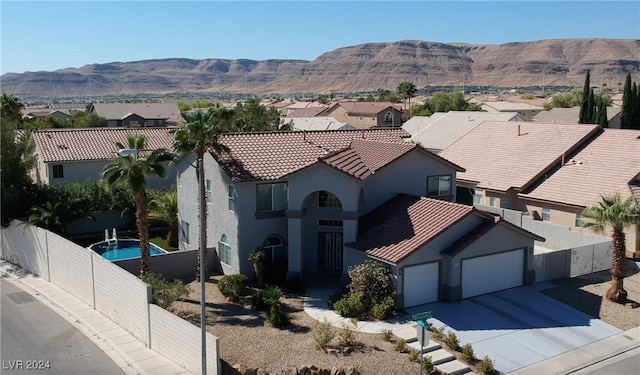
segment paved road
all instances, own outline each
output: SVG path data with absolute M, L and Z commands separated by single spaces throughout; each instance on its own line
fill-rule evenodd
M 640 348 L 636 348 L 626 352 L 575 372 L 572 375 L 597 375 L 601 374 L 612 375 L 621 375 L 640 374 Z
M 0 373 L 8 375 L 19 374 L 73 374 L 115 375 L 124 373 L 110 358 L 80 331 L 61 317 L 54 311 L 31 295 L 4 279 L 0 279 L 1 301 L 0 299 L 1 313 L 0 318 L 1 332 L 0 336 L 1 346 L 0 354 L 1 362 Z

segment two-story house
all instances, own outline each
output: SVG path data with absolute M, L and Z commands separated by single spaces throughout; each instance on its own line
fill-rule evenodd
M 346 123 L 358 129 L 365 129 L 375 127 L 392 127 L 401 126 L 404 119 L 404 113 L 401 103 L 381 102 L 340 101 L 322 111 L 316 116 L 330 116 L 341 122 Z
M 219 142 L 228 147 L 229 153 L 206 155 L 204 161 L 208 219 L 207 236 L 210 266 L 226 274 L 253 274 L 252 262 L 247 259 L 248 253 L 259 248 L 266 252 L 268 262 L 284 264 L 288 278 L 300 277 L 303 282 L 320 274 L 346 277 L 349 266 L 360 264 L 364 259 L 377 259 L 389 264 L 397 279 L 398 304 L 402 306 L 415 305 L 434 300 L 433 289 L 437 290 L 435 299 L 457 299 L 533 282 L 532 247 L 536 236 L 496 219 L 473 208 L 455 203 L 456 176 L 463 168 L 404 139 L 409 135 L 400 128 L 386 129 L 228 134 L 220 137 Z M 198 249 L 198 187 L 195 169 L 184 165 L 178 179 L 180 234 L 180 249 Z M 505 283 L 485 277 L 481 289 L 464 279 L 478 277 L 479 268 L 497 275 L 509 273 Z M 382 216 L 389 220 L 383 227 L 375 227 L 376 221 L 368 218 Z M 376 243 L 368 240 L 371 233 L 391 236 Z M 380 242 L 389 246 L 383 255 L 371 246 Z M 402 243 L 403 256 L 395 257 L 393 243 Z M 435 283 L 422 290 L 424 282 Z M 425 271 L 431 278 L 427 280 L 423 278 Z M 486 262 L 500 266 L 486 267 Z
M 92 103 L 89 108 L 88 112 L 96 114 L 107 119 L 107 126 L 112 127 L 153 127 L 176 126 L 180 123 L 180 112 L 176 103 Z

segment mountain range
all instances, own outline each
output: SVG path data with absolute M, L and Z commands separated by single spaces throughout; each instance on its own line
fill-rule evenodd
M 553 39 L 527 42 L 517 42 L 495 45 L 477 45 L 461 43 L 442 43 L 413 40 L 382 43 L 370 43 L 346 47 L 327 52 L 312 61 L 283 59 L 261 60 L 211 58 L 201 59 L 173 58 L 85 65 L 81 67 L 47 71 L 3 74 L 0 78 L 2 90 L 19 96 L 58 97 L 97 95 L 162 94 L 192 92 L 212 93 L 217 92 L 285 95 L 299 93 L 327 94 L 341 92 L 355 92 L 374 91 L 380 88 L 394 91 L 401 81 L 411 81 L 419 90 L 431 86 L 490 86 L 510 88 L 538 86 L 582 86 L 587 71 L 590 71 L 592 85 L 613 87 L 623 83 L 628 72 L 636 82 L 640 79 L 640 40 L 624 39 Z

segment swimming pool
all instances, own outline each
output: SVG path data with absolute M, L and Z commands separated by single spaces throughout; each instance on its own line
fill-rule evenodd
M 140 258 L 140 241 L 133 239 L 118 239 L 116 243 L 112 242 L 103 241 L 90 245 L 89 248 L 99 254 L 106 259 L 112 261 Z M 150 252 L 151 256 L 167 253 L 167 251 L 152 243 L 150 245 Z

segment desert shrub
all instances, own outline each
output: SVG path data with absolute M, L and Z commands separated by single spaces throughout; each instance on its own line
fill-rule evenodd
M 461 348 L 459 344 L 459 341 L 456 334 L 455 333 L 450 331 L 447 335 L 446 338 L 446 342 L 450 349 L 454 350 L 455 351 L 460 351 Z
M 252 292 L 252 294 L 251 298 L 253 307 L 259 310 L 266 310 L 267 306 L 264 301 L 264 289 L 257 289 Z
M 221 278 L 218 283 L 218 287 L 220 291 L 224 296 L 233 301 L 238 301 L 244 293 L 247 282 L 247 276 L 240 274 L 236 274 L 234 275 L 226 275 Z
M 323 322 L 319 322 L 315 324 L 313 331 L 313 338 L 316 348 L 322 350 L 326 349 L 334 338 L 336 334 L 333 328 L 329 322 L 325 319 Z
M 348 287 L 350 294 L 362 293 L 362 301 L 366 309 L 370 309 L 377 304 L 382 303 L 388 298 L 395 299 L 395 281 L 391 271 L 387 266 L 380 262 L 374 261 L 366 261 L 362 264 L 351 268 L 348 273 L 351 281 Z
M 344 346 L 351 347 L 355 346 L 356 342 L 355 335 L 355 330 L 356 324 L 352 322 L 351 324 L 344 322 L 341 324 L 341 328 L 338 334 L 339 345 Z
M 391 315 L 395 307 L 395 302 L 393 298 L 387 297 L 382 301 L 374 305 L 372 309 L 372 314 L 374 318 L 380 320 L 384 320 Z
M 495 374 L 496 372 L 495 367 L 494 369 L 493 361 L 487 356 L 485 356 L 478 364 L 478 370 L 479 370 L 481 374 Z
M 363 301 L 363 297 L 362 293 L 353 293 L 346 296 L 334 303 L 334 308 L 336 312 L 340 315 L 344 317 L 355 317 L 353 318 L 361 317 L 367 310 L 365 305 Z
M 150 272 L 148 272 L 142 275 L 142 280 L 152 286 L 152 298 L 154 303 L 162 308 L 166 309 L 175 301 L 189 292 L 188 288 L 181 280 L 177 279 L 169 283 L 163 276 L 154 274 Z
M 422 365 L 422 369 L 428 374 L 432 373 L 435 369 L 435 366 L 432 360 L 431 356 L 427 356 L 429 355 L 423 357 Z
M 393 335 L 393 331 L 390 329 L 383 329 L 381 333 L 383 340 L 388 342 L 392 340 L 391 339 Z
M 329 309 L 335 310 L 334 305 L 334 304 L 341 299 L 346 296 L 344 292 L 345 291 L 340 290 L 335 292 L 328 297 L 327 302 Z
M 411 362 L 415 362 L 414 363 L 419 361 L 419 357 L 420 353 L 417 349 L 413 348 L 411 348 L 409 354 L 409 358 Z
M 475 360 L 475 357 L 473 349 L 470 343 L 466 343 L 466 344 L 462 346 L 462 353 L 461 358 L 462 356 L 463 361 L 469 363 Z
M 262 297 L 264 304 L 271 309 L 279 308 L 280 304 L 280 299 L 283 295 L 282 291 L 279 287 L 275 286 L 268 286 L 263 290 Z
M 439 328 L 432 325 L 430 326 L 431 336 L 434 340 L 440 341 L 444 340 L 444 326 Z
M 397 340 L 395 346 L 395 350 L 399 352 L 404 352 L 406 349 L 406 340 L 402 339 Z
M 274 310 L 276 311 L 268 311 L 266 317 L 267 322 L 272 326 L 277 327 L 282 327 L 286 326 L 290 323 L 290 319 L 289 315 L 279 310 Z

